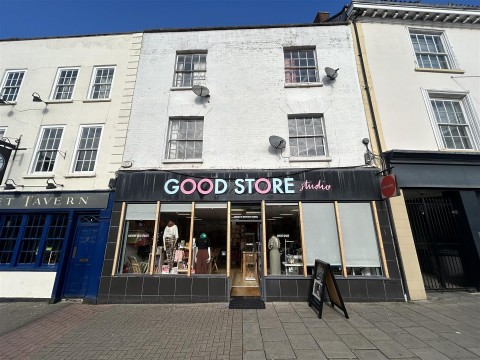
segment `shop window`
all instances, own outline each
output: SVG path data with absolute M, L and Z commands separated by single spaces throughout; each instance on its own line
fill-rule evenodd
M 227 207 L 227 203 L 195 203 L 195 216 L 193 236 L 195 240 L 193 249 L 192 262 L 192 274 L 202 274 L 206 273 L 211 274 L 226 274 L 227 266 L 226 262 L 227 248 L 227 224 L 228 218 Z M 207 264 L 205 257 L 208 253 L 198 255 L 199 247 L 206 248 L 204 247 L 210 244 L 210 260 Z M 200 234 L 204 234 L 208 237 L 206 241 L 200 238 Z M 205 249 L 199 251 L 205 251 Z
M 30 268 L 38 266 L 43 266 L 47 267 L 58 264 L 62 251 L 68 223 L 68 214 L 32 214 L 30 215 L 4 215 L 0 221 L 0 264 L 5 265 L 22 267 L 27 266 Z
M 188 266 L 190 254 L 190 242 L 191 210 L 192 204 L 188 203 L 178 204 L 170 203 L 168 204 L 162 204 L 160 210 L 158 246 L 156 252 L 156 257 L 154 265 L 155 273 L 170 274 L 188 274 Z
M 341 225 L 341 230 L 344 248 L 345 264 L 348 276 L 363 275 L 363 276 L 378 275 L 382 275 L 377 237 L 375 231 L 374 222 L 371 205 L 370 203 L 339 203 L 338 206 Z
M 118 273 L 146 273 L 148 270 L 149 257 L 152 251 L 153 237 L 155 225 L 156 204 L 128 204 L 126 210 L 124 226 L 124 235 L 120 255 Z
M 318 259 L 330 264 L 335 274 L 341 274 L 342 267 L 339 243 L 335 210 L 334 203 L 302 203 L 302 209 L 304 232 L 304 236 L 306 263 L 309 268 L 314 266 L 315 260 Z
M 267 246 L 268 254 L 267 259 L 268 275 L 303 275 L 303 258 L 298 204 L 273 204 L 266 203 L 266 220 Z

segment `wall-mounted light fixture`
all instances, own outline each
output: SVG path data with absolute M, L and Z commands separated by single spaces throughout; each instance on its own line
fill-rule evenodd
M 14 190 L 17 188 L 15 187 L 20 187 L 24 188 L 24 185 L 16 184 L 13 179 L 8 179 L 5 181 L 4 190 Z
M 46 189 L 48 190 L 52 190 L 57 188 L 58 186 L 63 187 L 65 186 L 63 184 L 59 184 L 55 182 L 54 178 L 52 177 L 47 179 L 47 184 Z
M 35 102 L 42 102 L 46 104 L 47 105 L 48 105 L 47 102 L 45 102 L 37 92 L 33 92 L 35 93 L 32 93 L 32 97 L 33 97 L 32 101 Z

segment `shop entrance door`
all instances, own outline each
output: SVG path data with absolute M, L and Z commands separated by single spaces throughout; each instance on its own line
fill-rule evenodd
M 231 250 L 230 279 L 231 287 L 230 296 L 233 298 L 261 298 L 262 294 L 262 257 L 261 248 L 262 240 L 261 236 L 262 232 L 261 213 L 260 204 L 256 205 L 237 205 L 233 204 L 231 210 Z

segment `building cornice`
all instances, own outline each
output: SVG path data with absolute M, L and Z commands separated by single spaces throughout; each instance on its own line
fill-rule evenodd
M 361 18 L 381 19 L 388 20 L 394 19 L 397 20 L 416 21 L 420 23 L 438 23 L 473 24 L 480 24 L 480 7 L 471 7 L 459 5 L 430 5 L 410 2 L 380 1 L 371 1 L 353 0 L 346 10 L 347 19 L 351 20 Z

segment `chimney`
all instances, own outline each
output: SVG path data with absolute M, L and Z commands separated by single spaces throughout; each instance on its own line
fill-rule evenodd
M 327 22 L 330 16 L 330 13 L 328 12 L 318 12 L 314 20 L 314 23 L 323 23 Z

